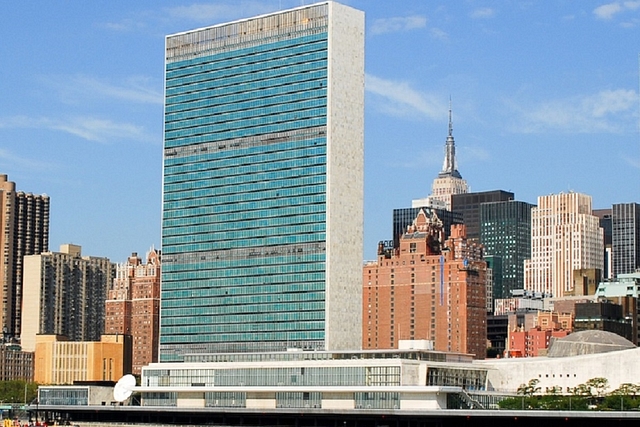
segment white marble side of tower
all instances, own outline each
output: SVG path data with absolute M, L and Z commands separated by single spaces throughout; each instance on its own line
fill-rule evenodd
M 360 349 L 362 329 L 362 286 L 361 268 L 363 256 L 364 132 L 364 12 L 333 2 L 329 2 L 328 59 L 327 156 L 327 205 L 326 302 L 326 350 Z

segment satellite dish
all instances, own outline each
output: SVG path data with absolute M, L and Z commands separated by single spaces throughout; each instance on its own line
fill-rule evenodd
M 133 389 L 136 385 L 136 380 L 134 376 L 130 374 L 127 374 L 120 379 L 116 384 L 113 391 L 114 400 L 120 402 L 125 400 L 133 393 Z

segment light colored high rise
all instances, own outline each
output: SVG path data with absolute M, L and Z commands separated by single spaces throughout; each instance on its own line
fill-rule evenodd
M 47 252 L 37 255 L 24 256 L 24 308 L 22 315 L 22 327 L 21 344 L 24 351 L 35 351 L 36 335 L 40 334 L 65 336 L 71 341 L 99 341 L 104 329 L 104 310 L 107 291 L 115 276 L 115 264 L 111 263 L 108 258 L 99 257 L 81 256 L 81 246 L 66 244 L 60 246 L 60 252 Z
M 178 361 L 185 353 L 283 350 L 290 348 L 341 350 L 361 347 L 361 278 L 363 215 L 364 13 L 330 1 L 289 10 L 177 34 L 166 37 L 164 162 L 162 240 L 163 261 L 161 307 L 160 361 Z
M 23 256 L 37 254 L 48 250 L 49 226 L 49 197 L 45 195 L 35 195 L 16 190 L 15 183 L 8 181 L 7 175 L 0 174 L 0 313 L 1 331 L 6 341 L 20 335 L 21 326 L 20 321 L 22 309 L 23 267 Z
M 592 203 L 591 196 L 573 192 L 538 197 L 538 202 L 531 212 L 531 259 L 525 260 L 524 268 L 525 290 L 561 297 L 574 289 L 573 272 L 580 269 L 604 269 L 604 249 L 603 230 L 599 224 L 599 218 L 592 214 Z

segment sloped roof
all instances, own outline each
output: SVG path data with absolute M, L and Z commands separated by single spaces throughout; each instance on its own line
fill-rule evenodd
M 552 339 L 547 354 L 548 357 L 564 357 L 581 355 L 603 353 L 629 349 L 637 347 L 633 343 L 623 337 L 611 332 L 596 330 L 586 330 L 572 333 L 562 338 Z

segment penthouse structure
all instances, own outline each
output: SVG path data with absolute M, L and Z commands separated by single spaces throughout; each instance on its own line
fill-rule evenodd
M 162 235 L 163 262 L 161 304 L 160 361 L 180 361 L 184 354 L 229 351 L 273 351 L 293 348 L 337 350 L 359 348 L 361 340 L 361 282 L 363 203 L 364 37 L 364 13 L 333 2 L 325 2 L 172 35 L 166 37 L 164 165 Z

